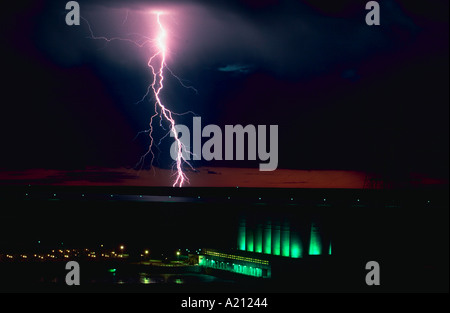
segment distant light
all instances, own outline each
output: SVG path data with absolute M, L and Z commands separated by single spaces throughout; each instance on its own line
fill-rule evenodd
M 360 202 L 360 199 L 357 199 L 357 202 Z
M 230 197 L 227 198 L 230 199 Z
M 323 201 L 325 202 L 326 200 L 324 197 Z
M 113 195 L 110 195 L 110 197 L 113 197 Z
M 177 251 L 176 254 L 178 256 L 180 256 L 181 252 L 180 254 L 180 251 Z
M 107 270 L 111 273 L 115 273 L 116 271 L 116 269 L 114 268 Z
M 28 196 L 28 193 L 24 194 L 27 196 Z
M 172 196 L 169 196 L 169 198 L 172 198 Z
M 145 250 L 144 252 L 146 255 L 149 254 L 149 250 Z
M 261 200 L 261 197 L 259 197 L 259 200 Z
M 142 198 L 142 195 L 138 196 L 141 198 Z
M 237 190 L 239 187 L 240 186 L 236 186 Z
M 122 246 L 121 244 L 120 249 L 123 250 L 124 248 L 123 244 Z
M 295 199 L 291 197 L 290 200 L 293 201 Z
M 198 196 L 198 200 L 199 199 L 202 197 Z
M 54 197 L 56 197 L 56 194 L 53 194 Z
M 82 198 L 83 197 L 86 195 L 82 194 Z
M 42 243 L 40 242 L 42 241 L 38 241 L 38 244 Z

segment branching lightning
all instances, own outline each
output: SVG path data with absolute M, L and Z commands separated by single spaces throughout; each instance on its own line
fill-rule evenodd
M 153 79 L 152 83 L 148 86 L 147 91 L 138 103 L 142 102 L 150 96 L 155 101 L 154 104 L 155 113 L 151 116 L 148 130 L 143 131 L 138 134 L 147 133 L 150 139 L 150 144 L 148 150 L 140 159 L 137 165 L 143 165 L 146 158 L 150 153 L 152 166 L 155 156 L 152 150 L 154 145 L 153 130 L 153 123 L 155 118 L 159 117 L 159 125 L 163 128 L 163 121 L 167 121 L 171 129 L 166 134 L 159 142 L 170 134 L 174 137 L 174 142 L 177 148 L 177 156 L 173 168 L 175 169 L 174 174 L 175 178 L 173 183 L 173 187 L 182 187 L 185 183 L 189 182 L 188 178 L 183 169 L 184 163 L 193 169 L 192 165 L 189 163 L 183 155 L 183 151 L 190 153 L 180 139 L 176 127 L 176 123 L 173 117 L 175 115 L 181 115 L 170 110 L 164 103 L 161 97 L 164 86 L 165 75 L 167 71 L 180 82 L 183 87 L 190 89 L 197 93 L 196 89 L 183 83 L 181 79 L 172 72 L 168 67 L 166 63 L 168 49 L 167 46 L 167 32 L 161 20 L 162 13 L 156 12 L 156 20 L 158 31 L 158 36 L 154 39 L 136 33 L 128 34 L 129 38 L 115 37 L 109 38 L 95 36 L 89 23 L 85 18 L 81 18 L 87 23 L 90 33 L 90 38 L 104 41 L 108 43 L 112 41 L 124 41 L 129 42 L 141 48 L 150 45 L 155 51 L 149 58 L 147 65 L 151 71 Z M 128 12 L 125 20 L 128 18 Z M 193 112 L 186 112 L 185 114 Z
M 149 135 L 151 139 L 151 143 L 149 148 L 148 153 L 152 153 L 152 158 L 154 158 L 153 152 L 151 150 L 153 143 L 153 139 L 152 135 L 153 129 L 153 119 L 159 115 L 161 119 L 163 118 L 170 123 L 170 130 L 172 133 L 177 146 L 176 169 L 176 177 L 173 186 L 177 186 L 181 187 L 188 179 L 182 168 L 183 162 L 189 165 L 191 164 L 183 157 L 183 150 L 186 149 L 179 138 L 178 133 L 175 127 L 175 122 L 172 111 L 165 106 L 162 101 L 160 95 L 164 87 L 164 69 L 166 69 L 166 57 L 167 49 L 166 42 L 167 32 L 161 22 L 161 13 L 157 13 L 157 21 L 159 29 L 159 34 L 156 41 L 157 52 L 151 56 L 148 62 L 148 65 L 152 72 L 154 79 L 151 85 L 151 89 L 156 100 L 155 105 L 155 113 L 150 120 L 150 131 Z

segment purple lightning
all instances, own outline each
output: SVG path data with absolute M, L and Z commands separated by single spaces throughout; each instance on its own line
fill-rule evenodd
M 191 89 L 197 92 L 193 87 L 185 85 L 178 76 L 177 76 L 168 68 L 166 63 L 167 51 L 167 45 L 166 40 L 167 36 L 167 32 L 161 20 L 162 12 L 155 12 L 156 16 L 156 20 L 158 27 L 158 35 L 155 40 L 139 34 L 131 34 L 129 35 L 140 39 L 135 39 L 116 37 L 110 38 L 94 36 L 92 29 L 88 21 L 83 18 L 86 22 L 89 28 L 91 34 L 90 38 L 102 40 L 109 42 L 116 40 L 125 41 L 135 44 L 140 48 L 152 43 L 157 50 L 151 55 L 147 64 L 152 72 L 153 80 L 147 89 L 146 93 L 139 102 L 144 101 L 151 94 L 155 101 L 155 113 L 151 116 L 148 130 L 138 133 L 148 133 L 150 140 L 149 150 L 142 156 L 138 164 L 142 164 L 147 156 L 151 153 L 151 164 L 153 164 L 154 156 L 152 149 L 154 142 L 153 135 L 153 120 L 158 116 L 160 120 L 159 124 L 162 128 L 162 120 L 167 121 L 170 125 L 170 131 L 161 140 L 171 133 L 176 145 L 177 151 L 174 167 L 176 169 L 173 187 L 182 187 L 185 183 L 190 181 L 182 169 L 184 163 L 193 168 L 183 155 L 183 151 L 189 152 L 180 139 L 176 128 L 176 124 L 173 115 L 180 115 L 171 111 L 163 102 L 161 98 L 161 93 L 164 87 L 165 70 L 169 71 L 169 73 L 177 79 L 183 87 Z
M 170 130 L 173 136 L 177 146 L 176 169 L 176 178 L 173 184 L 173 187 L 177 186 L 182 187 L 185 182 L 188 182 L 188 179 L 182 168 L 183 162 L 189 165 L 191 164 L 184 158 L 182 151 L 187 148 L 182 144 L 175 127 L 175 121 L 172 116 L 173 114 L 163 103 L 160 97 L 160 94 L 164 87 L 163 83 L 164 79 L 164 69 L 166 69 L 166 54 L 167 50 L 166 41 L 167 33 L 161 22 L 161 13 L 157 13 L 157 21 L 159 29 L 159 34 L 156 40 L 157 52 L 148 60 L 148 65 L 151 69 L 154 78 L 151 87 L 156 100 L 155 107 L 155 113 L 150 120 L 150 130 L 149 135 L 151 142 L 148 152 L 152 154 L 152 161 L 154 157 L 152 150 L 153 142 L 152 134 L 153 130 L 153 119 L 159 115 L 161 119 L 163 118 L 170 123 Z M 150 87 L 147 93 L 148 94 Z M 159 108 L 160 114 L 158 111 Z

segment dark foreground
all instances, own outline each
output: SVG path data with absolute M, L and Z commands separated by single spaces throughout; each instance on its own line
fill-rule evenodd
M 243 293 L 348 292 L 448 292 L 448 253 L 449 247 L 448 190 L 344 190 L 236 189 L 153 188 L 39 187 L 22 187 L 3 187 L 0 193 L 1 216 L 0 241 L 0 287 L 2 292 L 132 292 L 181 293 L 192 292 Z M 325 230 L 324 236 L 333 242 L 333 253 L 319 256 L 309 256 L 299 259 L 272 257 L 273 267 L 272 277 L 268 279 L 253 278 L 216 270 L 195 269 L 178 272 L 161 270 L 137 264 L 143 249 L 149 249 L 151 256 L 176 259 L 174 252 L 181 248 L 197 249 L 208 248 L 230 251 L 236 250 L 239 221 L 243 217 L 256 223 L 262 219 L 283 219 L 300 225 L 311 219 L 319 219 Z M 66 286 L 64 278 L 66 273 L 64 260 L 6 260 L 5 255 L 45 253 L 53 249 L 82 249 L 102 246 L 109 249 L 115 249 L 124 244 L 128 259 L 117 261 L 81 259 L 81 286 Z M 367 286 L 365 264 L 370 261 L 378 261 L 381 269 L 381 286 Z

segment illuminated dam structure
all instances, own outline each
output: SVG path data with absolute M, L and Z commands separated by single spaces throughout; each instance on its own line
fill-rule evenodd
M 323 258 L 332 255 L 331 239 L 329 235 L 323 231 L 320 222 L 309 219 L 303 223 L 296 223 L 285 218 L 265 217 L 253 218 L 240 218 L 237 230 L 237 248 L 228 252 L 206 249 L 199 259 L 199 265 L 208 268 L 261 278 L 271 278 L 274 267 L 299 266 L 298 260 L 305 259 L 312 260 L 317 257 Z
M 236 253 L 224 253 L 216 250 L 204 249 L 203 254 L 199 258 L 199 265 L 204 266 L 202 267 L 227 271 L 239 274 L 263 278 L 271 278 L 271 269 L 269 261 L 264 259 L 246 256 Z
M 245 218 L 241 218 L 239 222 L 237 241 L 237 250 L 292 258 L 302 258 L 306 256 L 321 255 L 331 255 L 331 238 L 323 238 L 319 224 L 315 222 L 311 222 L 308 229 L 293 225 L 288 221 L 272 220 L 268 220 L 247 225 Z

